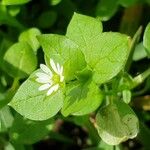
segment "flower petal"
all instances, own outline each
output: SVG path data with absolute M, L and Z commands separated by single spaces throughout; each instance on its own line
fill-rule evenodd
M 55 64 L 53 60 L 54 59 L 50 59 L 50 64 L 52 68 L 55 72 L 55 73 L 59 74 L 59 73 Z
M 61 75 L 63 72 L 63 66 L 61 66 L 60 71 Z
M 52 77 L 52 73 L 50 69 L 45 65 L 44 64 L 40 64 L 40 67 L 42 71 L 48 74 Z
M 64 76 L 62 75 L 60 75 L 60 82 L 63 82 L 64 78 Z
M 57 69 L 59 74 L 60 74 L 61 68 L 62 67 L 58 64 L 60 63 L 57 63 Z
M 35 80 L 39 83 L 52 83 L 52 80 L 47 79 L 49 80 L 46 79 L 46 78 L 38 78 Z
M 59 84 L 57 84 L 53 86 L 48 90 L 47 95 L 48 96 L 52 94 L 53 92 L 58 90 L 59 86 Z
M 49 82 L 52 78 L 52 77 L 44 73 L 38 72 L 36 74 L 37 78 L 38 76 L 37 83 L 38 81 L 41 83 Z M 42 81 L 40 81 L 40 80 L 41 80 Z
M 46 83 L 48 84 L 45 84 L 39 87 L 38 90 L 41 91 L 45 90 L 51 87 L 52 84 Z

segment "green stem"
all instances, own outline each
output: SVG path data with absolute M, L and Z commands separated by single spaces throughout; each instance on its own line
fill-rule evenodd
M 137 76 L 133 79 L 133 84 L 132 88 L 134 88 L 141 84 L 143 82 L 144 82 L 145 79 L 149 76 L 150 76 L 150 68 L 148 69 L 141 74 Z
M 111 102 L 110 103 L 111 99 L 110 101 L 110 96 L 106 95 L 105 98 L 106 96 L 106 105 L 110 104 Z M 104 84 L 104 89 L 106 93 L 108 92 L 108 88 L 106 84 Z

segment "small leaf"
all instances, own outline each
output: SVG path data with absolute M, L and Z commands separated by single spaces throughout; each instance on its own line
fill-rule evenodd
M 99 134 L 103 141 L 110 145 L 117 145 L 122 142 L 132 138 L 136 137 L 139 130 L 139 124 L 138 119 L 132 109 L 126 104 L 122 102 L 117 101 L 113 104 L 110 104 L 100 109 L 96 117 L 97 129 Z
M 100 0 L 98 4 L 97 3 L 96 11 L 96 15 L 103 21 L 107 21 L 117 12 L 118 8 L 118 0 Z
M 71 84 L 66 86 L 66 96 L 64 102 L 64 104 L 62 110 L 62 114 L 65 116 L 67 116 L 71 114 L 76 115 L 83 115 L 88 114 L 96 110 L 100 105 L 103 97 L 101 92 L 99 88 L 95 83 L 91 81 L 87 81 L 86 83 L 79 83 L 77 82 L 73 84 L 72 82 Z
M 140 0 L 119 0 L 118 3 L 124 7 L 130 7 L 137 4 L 139 1 Z
M 2 5 L 0 5 L 0 25 L 1 25 L 5 24 L 10 26 L 15 27 L 20 30 L 22 30 L 24 28 L 22 24 L 19 23 L 21 22 L 18 22 L 16 18 L 11 16 L 7 11 L 7 10 L 6 6 Z
M 53 6 L 57 5 L 63 0 L 49 0 L 50 4 Z
M 4 56 L 3 65 L 3 69 L 10 75 L 15 78 L 17 77 L 20 78 L 24 78 L 31 74 L 36 68 L 37 64 L 37 59 L 32 49 L 28 44 L 29 43 L 24 42 L 20 42 L 11 46 L 7 51 Z
M 50 28 L 55 22 L 57 18 L 57 13 L 54 11 L 46 11 L 44 12 L 39 16 L 38 21 L 38 26 L 42 28 Z
M 2 0 L 2 5 L 19 5 L 24 4 L 29 2 L 31 0 Z
M 131 91 L 126 89 L 125 91 L 124 89 L 122 93 L 123 97 L 123 101 L 128 104 L 129 102 L 130 104 L 132 93 L 131 95 Z
M 36 37 L 37 36 L 41 34 L 40 30 L 36 28 L 31 28 L 21 33 L 19 37 L 19 41 L 22 42 L 26 42 L 31 46 L 35 53 L 36 53 L 38 49 L 40 46 L 40 45 Z
M 142 42 L 138 44 L 137 44 L 134 51 L 133 58 L 134 61 L 138 61 L 147 57 L 147 54 Z
M 150 23 L 149 23 L 146 28 L 144 34 L 143 40 L 143 44 L 146 49 L 148 55 L 150 58 Z
M 47 58 L 46 59 L 47 65 L 49 65 L 49 62 L 50 58 L 54 59 L 56 63 L 57 62 L 60 63 L 64 68 L 64 72 L 65 80 L 68 81 L 74 79 L 75 79 L 75 75 L 77 72 L 78 71 L 83 70 L 86 65 L 86 64 L 83 53 L 82 53 L 77 44 L 76 44 L 72 41 L 66 37 L 65 36 L 50 34 L 46 34 L 44 35 L 38 36 L 39 41 L 43 48 L 45 54 Z
M 10 15 L 15 17 L 16 16 L 20 13 L 21 7 L 17 5 L 11 5 L 13 6 L 9 6 L 9 8 L 7 8 Z
M 42 139 L 47 135 L 48 135 L 49 131 L 52 127 L 51 120 L 41 121 L 32 121 L 22 117 L 20 115 L 16 115 L 15 118 L 15 119 L 11 128 L 9 132 L 10 138 L 12 140 L 17 143 L 22 144 L 20 143 L 25 144 L 32 144 L 36 142 L 37 142 Z
M 46 92 L 48 91 L 39 91 L 38 89 L 41 84 L 37 83 L 35 80 L 35 73 L 33 73 L 20 87 L 15 95 L 9 105 L 11 106 L 19 113 L 23 116 L 29 119 L 34 120 L 45 120 L 52 117 L 57 114 L 57 113 L 61 108 L 63 104 L 63 94 L 61 90 L 57 91 L 57 93 L 55 93 L 49 96 L 46 96 Z
M 0 132 L 6 132 L 8 128 L 10 128 L 12 125 L 14 119 L 12 115 L 8 106 L 3 107 L 0 111 Z

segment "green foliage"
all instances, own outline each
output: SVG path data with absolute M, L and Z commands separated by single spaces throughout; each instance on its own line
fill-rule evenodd
M 96 10 L 96 14 L 99 18 L 100 17 L 101 20 L 106 21 L 110 19 L 116 12 L 118 8 L 118 0 L 100 0 L 97 6 Z
M 32 144 L 44 138 L 52 128 L 51 120 L 43 121 L 32 121 L 22 117 L 20 115 L 16 115 L 12 126 L 10 130 L 10 136 L 11 140 L 12 140 L 17 143 L 26 144 Z
M 37 60 L 36 56 L 33 51 L 29 44 L 25 42 L 20 42 L 11 46 L 7 51 L 4 56 L 3 65 L 3 69 L 11 75 L 12 77 L 17 78 L 24 78 L 26 77 L 33 72 L 36 68 L 37 64 Z
M 66 149 L 70 148 L 90 150 L 137 149 L 131 146 L 130 141 L 135 145 L 140 144 L 142 149 L 147 149 L 150 147 L 148 138 L 150 133 L 149 127 L 146 127 L 145 122 L 149 125 L 150 116 L 147 110 L 150 110 L 149 104 L 150 76 L 149 60 L 150 52 L 150 24 L 147 22 L 150 20 L 149 11 L 149 0 L 108 0 L 90 1 L 55 0 L 33 1 L 27 0 L 0 0 L 0 149 L 9 150 L 33 150 L 40 147 L 42 143 L 50 145 L 55 142 L 59 149 Z M 141 27 L 137 30 L 139 25 L 143 25 L 143 32 Z M 75 12 L 80 12 L 81 14 Z
M 107 143 L 111 145 L 116 145 L 123 141 L 125 141 L 128 139 L 136 137 L 137 134 L 139 130 L 138 120 L 136 116 L 130 107 L 126 104 L 122 102 L 115 102 L 114 104 L 110 104 L 100 109 L 97 115 L 96 120 L 98 132 L 101 138 Z
M 67 116 L 71 114 L 76 115 L 83 115 L 88 114 L 92 112 L 97 109 L 100 105 L 102 101 L 102 93 L 100 93 L 100 91 L 98 87 L 95 83 L 90 80 L 84 83 L 76 83 L 68 85 L 67 84 L 66 91 L 66 97 L 64 101 L 64 104 L 62 110 L 62 114 L 65 116 Z
M 32 29 L 29 29 L 21 33 L 19 37 L 19 42 L 26 42 L 31 46 L 35 53 L 36 53 L 38 49 L 40 46 L 40 45 L 36 37 L 42 33 L 38 30 L 40 29 L 34 28 L 30 28 Z
M 144 47 L 145 47 L 149 57 L 150 55 L 150 39 L 149 41 L 150 37 L 150 23 L 149 23 L 146 28 L 144 33 L 143 42 Z
M 5 5 L 18 5 L 27 3 L 31 0 L 2 0 L 2 4 Z
M 49 59 L 51 58 L 55 60 L 61 64 L 62 64 L 64 68 L 64 72 L 65 80 L 67 81 L 75 79 L 75 75 L 77 72 L 78 71 L 82 70 L 86 65 L 86 64 L 83 53 L 81 51 L 78 45 L 71 40 L 64 36 L 51 34 L 46 34 L 48 35 L 42 35 L 38 37 L 39 41 L 42 46 L 44 51 L 47 58 L 46 60 L 47 66 L 49 63 Z
M 45 120 L 49 118 L 54 116 L 61 108 L 63 104 L 63 94 L 61 90 L 54 94 L 50 96 L 46 96 L 45 93 L 46 92 L 40 92 L 38 91 L 39 83 L 38 84 L 35 80 L 35 73 L 33 73 L 20 87 L 19 89 L 13 98 L 10 104 L 11 106 L 23 116 L 32 120 Z
M 9 129 L 12 125 L 14 119 L 12 115 L 8 106 L 3 107 L 0 111 L 0 132 L 4 132 L 8 130 L 8 127 Z
M 45 12 L 44 12 L 40 15 L 38 19 L 38 23 L 39 27 L 44 28 L 49 28 L 50 27 L 55 23 L 57 16 L 56 12 L 52 11 L 47 11 Z

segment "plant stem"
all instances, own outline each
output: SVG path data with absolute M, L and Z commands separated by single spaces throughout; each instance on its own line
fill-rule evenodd
M 149 75 L 150 77 L 150 68 L 148 69 L 141 74 L 137 76 L 133 79 L 133 84 L 132 88 L 134 88 L 141 84 Z

